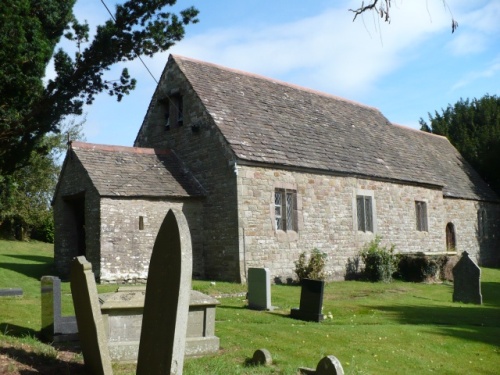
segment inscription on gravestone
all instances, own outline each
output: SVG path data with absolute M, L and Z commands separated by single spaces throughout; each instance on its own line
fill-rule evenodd
M 464 251 L 460 259 L 453 269 L 454 286 L 453 297 L 453 302 L 460 302 L 467 303 L 482 304 L 481 286 L 480 282 L 481 270 L 470 258 L 467 252 Z
M 152 252 L 148 273 L 140 343 L 139 348 L 137 370 L 137 375 L 159 375 L 182 374 L 184 357 L 192 273 L 192 251 L 190 234 L 186 219 L 180 211 L 169 210 L 159 230 Z
M 252 309 L 259 310 L 271 310 L 271 299 L 270 278 L 270 274 L 269 269 L 265 268 L 248 268 L 248 307 Z

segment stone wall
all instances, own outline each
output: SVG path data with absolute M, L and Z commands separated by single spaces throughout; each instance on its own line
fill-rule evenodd
M 201 205 L 199 201 L 169 201 L 145 199 L 101 198 L 101 228 L 100 232 L 101 244 L 101 269 L 100 278 L 101 282 L 130 282 L 145 281 L 147 278 L 149 263 L 156 236 L 163 220 L 169 209 L 174 208 L 183 211 L 190 227 L 193 253 L 193 277 L 199 277 L 203 274 L 202 241 L 202 216 L 198 214 Z M 139 221 L 143 222 L 143 229 L 140 229 Z
M 66 157 L 63 169 L 64 177 L 59 179 L 56 193 L 53 204 L 55 230 L 54 247 L 54 256 L 55 268 L 59 275 L 64 278 L 69 277 L 69 265 L 74 256 L 85 255 L 93 267 L 94 274 L 99 275 L 100 269 L 100 246 L 99 241 L 100 221 L 99 217 L 100 201 L 98 194 L 86 172 L 82 167 L 76 156 L 70 151 Z M 79 236 L 83 236 L 85 243 L 85 252 L 80 255 L 78 243 Z M 77 226 L 77 217 L 80 213 L 84 219 L 83 225 Z
M 94 274 L 100 282 L 132 282 L 145 280 L 147 276 L 148 266 L 154 242 L 160 226 L 169 208 L 177 208 L 183 211 L 190 225 L 193 251 L 193 277 L 202 277 L 204 272 L 203 257 L 203 239 L 202 235 L 203 219 L 200 200 L 192 199 L 183 201 L 179 200 L 140 199 L 123 197 L 115 198 L 101 198 L 91 182 L 89 177 L 76 156 L 70 151 L 65 162 L 62 178 L 60 178 L 53 206 L 55 227 L 54 260 L 57 273 L 63 278 L 68 278 L 70 262 L 75 256 L 84 255 L 92 265 Z M 84 236 L 84 248 L 79 249 L 79 236 Z M 84 219 L 83 225 L 78 225 L 78 214 Z M 143 229 L 139 229 L 139 217 L 142 217 Z
M 327 268 L 330 279 L 344 279 L 348 262 L 353 261 L 361 248 L 377 234 L 381 236 L 383 245 L 395 244 L 397 252 L 441 252 L 446 250 L 446 224 L 451 221 L 456 225 L 458 251 L 466 250 L 475 255 L 479 250 L 476 234 L 477 220 L 477 202 L 460 200 L 443 199 L 442 191 L 438 189 L 375 181 L 357 178 L 332 176 L 276 170 L 246 166 L 240 166 L 238 175 L 240 222 L 239 234 L 242 270 L 249 267 L 268 267 L 272 275 L 283 281 L 294 276 L 294 262 L 302 251 L 308 252 L 316 248 L 328 254 Z M 274 192 L 276 188 L 297 190 L 298 232 L 275 231 L 274 226 Z M 357 193 L 373 194 L 375 217 L 375 233 L 358 231 L 355 222 L 356 211 L 355 200 Z M 416 231 L 415 201 L 425 201 L 427 207 L 428 231 Z
M 455 228 L 457 246 L 457 250 L 460 255 L 465 250 L 469 253 L 469 257 L 474 260 L 477 264 L 487 266 L 500 266 L 500 204 L 456 199 L 444 199 L 445 222 L 441 227 L 445 227 L 448 222 L 452 222 Z M 479 227 L 478 210 L 485 210 L 485 227 L 482 232 Z
M 164 73 L 167 78 L 158 87 L 154 95 L 145 120 L 135 142 L 135 146 L 173 149 L 189 170 L 206 190 L 206 198 L 202 203 L 201 214 L 203 218 L 203 261 L 205 268 L 204 278 L 211 279 L 240 281 L 238 242 L 238 224 L 235 168 L 232 153 L 201 102 L 176 66 L 169 65 Z M 176 111 L 166 97 L 170 96 L 173 104 L 176 95 L 181 95 L 183 99 L 183 121 L 181 126 L 175 121 L 170 121 L 170 127 L 167 131 L 165 115 L 169 107 L 171 113 Z

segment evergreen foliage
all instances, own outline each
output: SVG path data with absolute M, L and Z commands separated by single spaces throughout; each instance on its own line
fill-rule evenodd
M 127 69 L 123 70 L 120 79 L 111 83 L 104 78 L 104 73 L 116 63 L 130 61 L 141 55 L 153 56 L 157 52 L 165 51 L 184 37 L 184 26 L 196 22 L 198 11 L 192 7 L 185 9 L 179 15 L 163 11 L 165 7 L 174 5 L 176 0 L 131 0 L 117 6 L 113 18 L 98 26 L 94 38 L 87 47 L 83 47 L 89 38 L 89 26 L 78 22 L 71 11 L 76 0 L 11 0 L 0 2 L 0 96 L 2 100 L 0 107 L 0 175 L 4 177 L 30 163 L 32 151 L 44 156 L 51 151 L 43 138 L 46 134 L 59 132 L 62 120 L 69 115 L 81 115 L 83 103 L 91 104 L 98 93 L 105 92 L 116 96 L 119 101 L 135 87 L 136 81 L 129 76 Z M 61 49 L 54 53 L 57 44 L 63 35 L 76 44 L 77 51 L 73 57 Z M 47 65 L 53 56 L 56 76 L 45 85 L 43 79 Z
M 116 63 L 130 61 L 142 55 L 152 56 L 168 49 L 183 38 L 186 26 L 197 21 L 198 10 L 190 7 L 176 14 L 164 11 L 166 7 L 175 5 L 176 0 L 130 0 L 116 6 L 114 15 L 102 25 L 98 26 L 94 37 L 89 43 L 89 25 L 78 21 L 72 11 L 76 0 L 10 0 L 0 1 L 0 229 L 19 239 L 28 239 L 32 230 L 34 235 L 49 241 L 53 235 L 50 202 L 59 172 L 57 156 L 64 141 L 60 133 L 68 116 L 81 115 L 84 104 L 92 104 L 97 94 L 105 92 L 116 97 L 118 101 L 135 88 L 136 82 L 124 68 L 119 80 L 107 81 L 103 75 Z M 76 44 L 76 52 L 73 57 L 62 49 L 54 50 L 63 36 Z M 47 66 L 53 57 L 55 76 L 44 84 L 43 80 Z
M 381 236 L 377 236 L 366 245 L 360 253 L 360 256 L 365 266 L 363 273 L 367 280 L 375 282 L 381 281 L 386 282 L 391 282 L 393 273 L 396 271 L 396 257 L 394 253 L 395 246 L 393 244 L 389 249 L 380 244 L 381 240 Z
M 294 262 L 295 266 L 295 272 L 300 282 L 305 278 L 309 279 L 318 280 L 324 280 L 326 276 L 325 271 L 326 260 L 327 254 L 322 252 L 315 248 L 311 253 L 308 260 L 307 257 L 306 252 L 301 253 L 298 260 Z
M 58 160 L 66 150 L 66 142 L 63 134 L 51 134 L 44 136 L 43 141 L 51 152 L 50 154 L 42 154 L 32 151 L 26 165 L 18 169 L 11 174 L 4 177 L 0 175 L 0 230 L 3 237 L 21 240 L 36 239 L 46 242 L 53 242 L 54 232 L 52 208 L 50 204 L 60 171 Z M 82 139 L 81 128 L 83 123 L 70 122 L 64 125 L 63 129 L 74 139 Z
M 453 105 L 449 105 L 439 113 L 435 111 L 434 117 L 429 113 L 429 124 L 420 118 L 421 130 L 445 136 L 454 145 L 464 158 L 497 193 L 500 194 L 500 169 L 497 164 L 500 159 L 500 97 L 486 95 L 479 99 L 465 100 L 461 99 Z

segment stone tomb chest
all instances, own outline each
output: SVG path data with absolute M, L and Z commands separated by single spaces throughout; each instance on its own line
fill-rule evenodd
M 142 321 L 142 316 L 144 305 L 145 287 L 120 287 L 117 292 L 101 294 L 99 296 L 104 324 L 108 336 L 109 350 L 112 361 L 121 362 L 132 362 L 137 360 Z M 215 336 L 215 313 L 216 305 L 220 303 L 213 298 L 197 291 L 191 291 L 185 352 L 185 356 L 199 356 L 217 352 L 219 348 L 219 338 Z

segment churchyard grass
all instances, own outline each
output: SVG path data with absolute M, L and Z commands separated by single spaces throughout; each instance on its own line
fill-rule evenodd
M 428 373 L 451 374 L 465 373 L 474 374 L 497 374 L 500 355 L 500 269 L 482 268 L 483 306 L 452 302 L 453 284 L 425 284 L 394 282 L 389 284 L 358 282 L 328 283 L 325 288 L 324 313 L 327 318 L 324 322 L 316 323 L 293 320 L 288 317 L 291 308 L 299 306 L 300 286 L 272 285 L 272 304 L 276 309 L 270 312 L 247 310 L 244 294 L 247 288 L 238 284 L 204 281 L 193 281 L 193 288 L 218 297 L 221 304 L 217 307 L 216 334 L 221 340 L 221 351 L 218 355 L 186 360 L 184 374 L 296 374 L 299 366 L 314 367 L 323 356 L 333 354 L 341 361 L 346 374 L 421 374 Z M 0 354 L 4 346 L 14 346 L 23 350 L 32 350 L 35 355 L 49 360 L 57 355 L 53 347 L 39 342 L 36 337 L 40 328 L 40 276 L 53 274 L 52 264 L 53 248 L 50 244 L 0 241 L 0 288 L 23 288 L 23 297 L 3 297 L 0 301 Z M 252 367 L 245 363 L 259 347 L 270 350 L 274 364 L 267 368 Z M 63 281 L 63 315 L 73 314 L 69 284 Z M 113 365 L 114 373 L 120 375 L 135 374 L 135 365 Z M 115 285 L 99 286 L 99 293 L 115 290 Z

